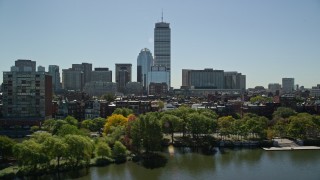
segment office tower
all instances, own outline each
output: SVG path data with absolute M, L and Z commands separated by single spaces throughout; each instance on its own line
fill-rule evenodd
M 268 86 L 268 91 L 274 94 L 274 96 L 277 92 L 280 93 L 281 89 L 281 85 L 278 83 L 269 83 Z
M 71 68 L 67 69 L 63 69 L 62 72 L 62 88 L 66 90 L 82 91 L 82 90 L 84 86 L 84 74 L 82 70 L 72 69 L 74 68 Z
M 235 71 L 231 71 L 233 72 L 224 72 L 224 89 L 238 89 L 242 91 L 245 91 L 246 89 L 246 76 L 241 74 Z
M 137 59 L 137 82 L 139 82 L 143 85 L 143 89 L 146 90 L 147 88 L 148 72 L 151 71 L 151 67 L 153 66 L 153 58 L 151 53 L 149 49 L 145 48 L 140 51 L 140 52 Z
M 239 89 L 243 92 L 247 91 L 246 90 L 246 75 L 242 75 L 240 72 L 237 77 L 237 84 L 239 81 Z M 238 88 L 238 83 L 237 86 Z
M 168 87 L 170 75 L 169 76 L 169 71 L 165 68 L 167 67 L 159 66 L 152 66 L 148 76 L 148 85 L 149 87 L 150 83 L 166 83 Z
M 113 82 L 99 81 L 92 81 L 90 82 L 85 84 L 83 91 L 89 95 L 90 96 L 97 96 L 99 97 L 105 94 L 111 93 L 109 94 L 115 94 L 117 91 L 117 84 Z
M 52 82 L 53 90 L 56 91 L 61 89 L 61 85 L 60 76 L 59 66 L 55 65 L 49 65 L 49 72 L 48 72 L 52 77 Z
M 162 21 L 155 24 L 154 33 L 154 65 L 157 66 L 162 66 L 166 67 L 166 68 L 169 73 L 169 83 L 168 85 L 170 89 L 171 85 L 171 30 L 169 24 L 170 23 L 163 22 L 163 18 L 162 16 Z
M 182 69 L 182 85 L 183 87 L 187 87 L 190 86 L 189 79 L 189 72 L 192 70 L 190 69 Z
M 84 83 L 90 82 L 91 80 L 92 64 L 88 63 L 84 63 L 80 64 L 72 64 L 72 69 L 74 70 L 78 70 L 83 71 L 84 81 Z
M 38 66 L 38 72 L 45 72 L 45 67 L 41 66 Z
M 116 78 L 116 82 L 118 85 L 118 91 L 120 92 L 124 92 L 125 88 L 125 87 L 127 83 L 132 81 L 131 76 L 132 78 L 132 64 L 115 64 L 115 71 L 116 75 L 115 80 Z
M 23 61 L 18 60 L 17 66 L 11 68 L 11 71 L 3 72 L 3 116 L 6 118 L 16 119 L 14 118 L 25 120 L 32 118 L 36 119 L 39 118 L 43 119 L 52 117 L 52 78 L 44 72 L 40 72 L 32 71 L 32 69 L 35 69 L 35 61 L 27 60 L 28 61 L 23 60 Z
M 112 71 L 109 70 L 109 68 L 95 68 L 94 71 L 91 72 L 91 82 L 95 82 L 99 81 L 106 82 L 112 82 Z
M 17 67 L 18 68 L 20 72 L 25 71 L 31 71 L 35 72 L 36 70 L 36 61 L 29 60 L 19 59 L 15 61 L 15 67 Z
M 292 93 L 294 90 L 294 78 L 282 78 L 282 93 L 284 94 L 288 93 Z
M 189 86 L 194 88 L 197 89 L 224 89 L 224 71 L 222 70 L 215 70 L 207 68 L 208 69 L 200 70 L 193 70 L 189 71 Z

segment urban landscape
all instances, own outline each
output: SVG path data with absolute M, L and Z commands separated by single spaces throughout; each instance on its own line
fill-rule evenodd
M 174 39 L 172 22 L 167 22 L 162 9 L 160 20 L 148 25 L 153 30 L 151 46 L 140 47 L 132 61 L 117 61 L 113 63 L 105 61 L 102 66 L 94 61 L 80 61 L 76 63 L 71 62 L 66 66 L 53 61 L 45 68 L 41 59 L 30 59 L 26 57 L 4 60 L 11 63 L 10 68 L 3 71 L 0 98 L 0 178 L 9 179 L 157 179 L 234 179 L 238 177 L 242 179 L 279 179 L 298 178 L 319 179 L 320 175 L 318 171 L 320 159 L 319 155 L 320 145 L 320 81 L 316 73 L 312 82 L 319 81 L 311 87 L 306 87 L 292 75 L 278 77 L 277 81 L 269 82 L 266 87 L 260 85 L 248 86 L 248 80 L 254 78 L 241 68 L 229 70 L 235 66 L 216 69 L 216 62 L 209 66 L 205 63 L 203 67 L 189 65 L 193 61 L 202 61 L 198 59 L 180 62 L 180 71 L 176 72 L 173 43 Z M 179 87 L 176 84 L 177 73 L 181 77 Z

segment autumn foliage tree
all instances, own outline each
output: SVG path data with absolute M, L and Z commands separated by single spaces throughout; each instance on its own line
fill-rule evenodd
M 109 134 L 112 133 L 112 129 L 113 129 L 112 127 L 122 126 L 126 126 L 128 122 L 128 118 L 123 116 L 124 115 L 118 114 L 114 114 L 110 116 L 107 119 L 107 121 L 105 125 L 104 126 L 104 132 L 105 134 Z

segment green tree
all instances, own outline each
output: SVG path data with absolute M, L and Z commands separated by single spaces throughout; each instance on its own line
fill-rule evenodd
M 273 114 L 274 119 L 276 117 L 287 118 L 291 116 L 293 116 L 297 114 L 293 109 L 284 107 L 279 107 Z
M 107 157 L 111 157 L 112 154 L 111 149 L 108 144 L 103 142 L 99 142 L 97 145 L 96 150 L 97 155 L 102 157 L 103 158 Z
M 54 136 L 53 136 L 46 138 L 46 139 L 43 143 L 43 149 L 46 154 L 50 160 L 56 159 L 57 161 L 57 169 L 61 168 L 60 167 L 60 162 L 61 158 L 66 157 L 67 155 L 68 146 L 61 138 Z
M 68 124 L 66 121 L 62 120 L 56 120 L 53 125 L 52 127 L 52 131 L 51 131 L 53 135 L 56 135 L 58 131 L 63 125 Z
M 161 148 L 162 134 L 160 121 L 158 120 L 157 113 L 148 113 L 145 115 L 140 115 L 138 119 L 132 123 L 131 131 L 132 139 L 132 145 L 138 150 L 139 150 L 141 146 L 145 148 L 146 153 L 149 153 L 151 151 L 157 151 Z
M 84 136 L 78 135 L 66 135 L 64 139 L 65 143 L 66 142 L 68 149 L 67 148 L 68 156 L 69 160 L 71 164 L 75 167 L 77 167 L 81 161 L 81 160 L 85 160 L 88 166 L 89 161 L 94 150 L 94 143 L 92 142 L 90 138 Z
M 220 117 L 218 120 L 218 126 L 219 132 L 221 136 L 221 137 L 230 136 L 228 135 L 232 134 L 232 130 L 233 126 L 232 126 L 235 120 L 232 116 L 223 116 L 225 117 Z
M 78 127 L 78 120 L 71 116 L 67 116 L 64 120 L 65 121 L 69 124 L 74 126 Z
M 174 143 L 174 133 L 180 130 L 181 128 L 181 124 L 182 120 L 176 116 L 170 114 L 166 114 L 162 116 L 161 120 L 163 129 L 164 129 L 164 132 L 172 134 L 171 135 L 171 142 Z
M 36 132 L 31 135 L 31 139 L 38 143 L 42 144 L 47 138 L 52 137 L 52 134 L 47 132 L 39 131 L 40 132 Z
M 288 135 L 294 138 L 298 138 L 305 139 L 314 134 L 317 130 L 317 125 L 313 122 L 312 117 L 312 115 L 305 113 L 300 113 L 296 115 L 298 116 L 293 116 L 289 117 L 289 122 L 287 126 L 287 131 Z
M 32 126 L 31 128 L 30 126 L 30 131 L 33 132 L 39 131 L 40 129 L 40 127 L 38 126 Z
M 181 119 L 182 119 L 182 128 L 183 138 L 185 135 L 187 130 L 188 116 L 190 114 L 195 112 L 195 110 L 190 108 L 191 107 L 181 106 L 180 107 L 174 110 L 173 111 L 174 115 L 175 115 Z
M 191 133 L 193 138 L 198 138 L 200 134 L 206 134 L 208 133 L 208 129 L 207 125 L 208 125 L 206 121 L 208 121 L 208 119 L 207 117 L 203 115 L 198 113 L 199 112 L 194 112 L 196 113 L 189 114 L 188 119 L 187 128 Z
M 54 119 L 47 119 L 47 121 L 46 119 L 42 125 L 41 129 L 48 131 L 52 133 L 53 132 L 56 120 Z
M 250 99 L 251 104 L 252 103 L 256 103 L 260 104 L 260 103 L 264 104 L 270 102 L 274 101 L 273 100 L 271 97 L 267 97 L 259 95 L 258 96 L 252 97 Z
M 3 161 L 7 160 L 8 157 L 13 155 L 12 150 L 13 146 L 17 143 L 14 140 L 6 136 L 0 136 L 0 154 L 2 158 Z
M 58 128 L 57 135 L 63 137 L 69 134 L 79 135 L 83 135 L 81 131 L 75 126 L 70 124 L 66 124 L 62 125 L 59 129 Z
M 259 136 L 261 139 L 266 138 L 266 134 L 267 126 L 268 119 L 265 117 L 261 117 L 257 116 L 249 119 L 245 122 L 249 133 L 250 133 L 255 137 L 256 134 L 259 135 Z
M 14 145 L 13 149 L 13 153 L 19 163 L 19 165 L 30 167 L 32 167 L 33 170 L 36 170 L 38 165 L 48 162 L 48 156 L 44 153 L 42 149 L 42 145 L 38 143 L 33 140 L 26 140 L 21 143 Z
M 81 123 L 81 128 L 84 128 L 90 130 L 91 131 L 95 131 L 93 130 L 94 128 L 94 122 L 90 119 L 86 120 L 83 120 Z
M 102 94 L 101 99 L 105 100 L 109 102 L 113 102 L 115 100 L 115 96 L 114 95 L 110 93 L 107 93 L 103 95 Z
M 117 162 L 122 162 L 126 160 L 127 151 L 126 147 L 121 143 L 122 142 L 116 141 L 113 147 L 112 151 L 112 155 L 113 157 L 116 161 Z
M 125 117 L 127 117 L 131 114 L 133 114 L 133 110 L 132 109 L 124 108 L 116 108 L 113 113 L 113 114 L 117 114 L 122 115 Z

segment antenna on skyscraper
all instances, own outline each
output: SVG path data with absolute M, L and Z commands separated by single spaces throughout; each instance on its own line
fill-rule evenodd
M 162 13 L 161 22 L 163 22 L 163 10 L 162 8 Z

